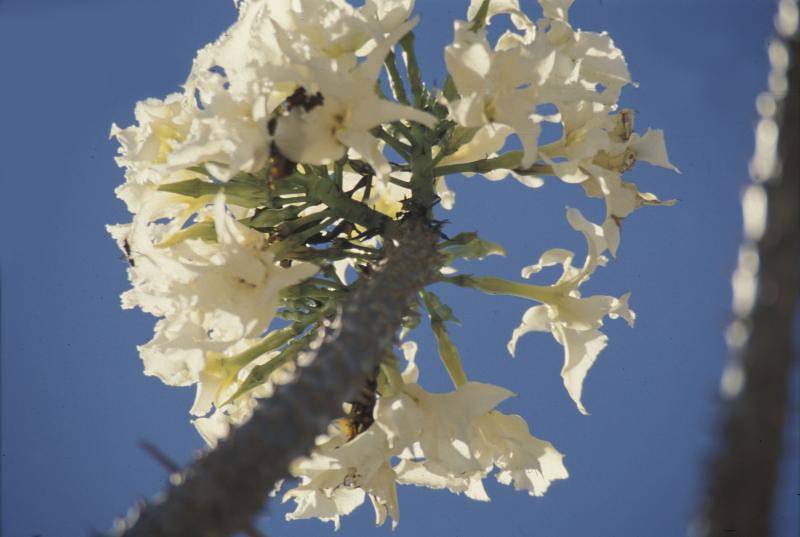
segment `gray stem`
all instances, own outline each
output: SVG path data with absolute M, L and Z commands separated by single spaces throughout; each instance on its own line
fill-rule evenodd
M 800 247 L 800 151 L 800 42 L 796 33 L 784 42 L 790 54 L 790 66 L 787 73 L 789 90 L 783 100 L 775 95 L 778 113 L 775 117 L 781 127 L 777 149 L 781 164 L 773 166 L 762 156 L 766 147 L 762 147 L 754 159 L 754 183 L 747 189 L 763 189 L 768 209 L 764 233 L 752 232 L 753 226 L 747 226 L 742 259 L 736 272 L 757 283 L 755 303 L 739 310 L 728 334 L 732 352 L 723 385 L 723 393 L 727 396 L 718 452 L 712 461 L 706 501 L 695 534 L 714 537 L 723 535 L 772 536 L 771 521 L 789 405 L 789 385 L 791 368 L 797 364 L 797 353 L 792 344 L 793 315 L 797 306 Z M 758 220 L 759 209 L 749 205 L 745 196 L 745 222 Z M 773 65 L 773 76 L 783 76 L 784 65 Z M 745 295 L 750 291 L 737 290 L 741 283 L 734 283 L 734 295 L 738 291 Z M 761 121 L 772 121 L 771 113 Z M 759 145 L 769 145 L 762 139 Z M 764 167 L 773 168 L 765 173 Z
M 337 321 L 328 327 L 310 365 L 303 367 L 294 383 L 278 386 L 273 397 L 261 401 L 250 420 L 234 431 L 213 450 L 201 457 L 187 469 L 180 484 L 171 486 L 159 499 L 146 503 L 115 535 L 127 537 L 222 537 L 245 531 L 266 502 L 268 494 L 280 480 L 289 477 L 288 468 L 291 461 L 310 452 L 316 436 L 324 432 L 331 421 L 342 415 L 342 402 L 354 399 L 369 374 L 377 368 L 382 355 L 394 342 L 404 314 L 417 293 L 434 280 L 440 261 L 436 248 L 437 232 L 422 221 L 409 219 L 394 228 L 386 244 L 387 257 L 369 278 L 362 279 L 343 302 Z

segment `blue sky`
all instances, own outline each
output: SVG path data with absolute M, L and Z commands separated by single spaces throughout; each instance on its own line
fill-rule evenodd
M 765 48 L 771 31 L 772 3 L 761 0 L 577 0 L 570 17 L 577 28 L 608 31 L 625 53 L 638 87 L 625 90 L 621 105 L 638 110 L 637 128 L 665 128 L 671 158 L 683 175 L 640 165 L 629 175 L 646 190 L 681 201 L 676 207 L 643 209 L 626 222 L 618 259 L 594 276 L 589 291 L 615 295 L 630 290 L 639 318 L 635 330 L 615 321 L 606 327 L 612 341 L 588 376 L 583 400 L 592 415 L 581 417 L 560 384 L 561 350 L 548 334 L 525 336 L 512 360 L 504 345 L 528 304 L 519 300 L 483 296 L 463 290 L 441 289 L 464 325 L 453 331 L 471 378 L 508 387 L 519 395 L 500 408 L 526 417 L 534 434 L 553 442 L 565 455 L 571 478 L 555 484 L 544 498 L 533 498 L 487 481 L 492 503 L 483 504 L 443 492 L 401 487 L 401 523 L 394 536 L 525 536 L 673 536 L 683 534 L 697 500 L 713 439 L 718 381 L 726 353 L 722 333 L 730 315 L 730 277 L 740 236 L 739 198 L 753 144 L 754 98 L 765 86 L 767 67 Z M 130 124 L 135 101 L 176 91 L 186 75 L 195 51 L 228 27 L 236 13 L 227 0 L 63 0 L 0 0 L 0 130 L 2 198 L 2 532 L 7 537 L 81 535 L 91 528 L 105 529 L 137 499 L 163 488 L 166 473 L 136 446 L 146 438 L 183 463 L 204 445 L 188 421 L 193 391 L 168 387 L 144 375 L 135 347 L 149 339 L 154 321 L 143 313 L 120 310 L 118 294 L 126 288 L 125 265 L 103 225 L 129 219 L 112 189 L 123 180 L 108 135 L 110 123 Z M 550 247 L 584 248 L 564 219 L 564 207 L 573 205 L 598 220 L 604 211 L 598 200 L 585 200 L 579 189 L 553 181 L 534 191 L 515 183 L 453 177 L 448 183 L 457 191 L 456 210 L 447 215 L 451 231 L 474 230 L 507 246 L 508 257 L 491 259 L 473 270 L 511 277 Z M 452 37 L 452 18 L 463 16 L 467 2 L 418 0 L 420 55 L 429 80 L 443 80 L 442 48 Z M 784 465 L 777 517 L 780 536 L 797 535 L 798 435 L 786 441 L 795 456 Z M 261 524 L 272 535 L 329 535 L 333 528 L 318 522 L 283 522 L 284 507 L 275 504 Z M 421 335 L 419 360 L 428 389 L 447 390 L 447 378 L 434 356 L 429 335 Z M 366 505 L 344 521 L 340 535 L 389 535 L 388 527 L 374 530 L 372 509 Z

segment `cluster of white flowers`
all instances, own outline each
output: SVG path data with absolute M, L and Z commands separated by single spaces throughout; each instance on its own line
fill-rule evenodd
M 636 316 L 628 307 L 628 293 L 619 298 L 598 295 L 582 299 L 578 289 L 598 267 L 608 263 L 603 252 L 618 253 L 621 222 L 640 206 L 673 204 L 675 200 L 661 201 L 653 194 L 640 192 L 634 184 L 621 178 L 639 160 L 678 171 L 668 159 L 662 130 L 648 130 L 643 137 L 633 132 L 633 113 L 616 105 L 622 88 L 632 82 L 623 55 L 607 34 L 576 30 L 568 23 L 568 10 L 574 0 L 539 0 L 544 17 L 534 22 L 521 11 L 518 0 L 491 1 L 486 24 L 495 16 L 508 13 L 515 29 L 504 32 L 492 49 L 485 29 L 475 30 L 468 21 L 455 22 L 455 42 L 446 48 L 447 66 L 461 97 L 448 102 L 451 117 L 462 126 L 480 129 L 472 140 L 449 158 L 454 164 L 495 156 L 511 133 L 516 133 L 524 149 L 517 166 L 528 169 L 538 161 L 537 173 L 556 176 L 566 183 L 581 184 L 588 196 L 605 199 L 607 217 L 601 226 L 587 221 L 577 209 L 567 210 L 568 224 L 585 236 L 589 248 L 582 268 L 572 267 L 573 252 L 558 248 L 543 253 L 538 263 L 521 269 L 526 279 L 547 266 L 562 264 L 563 274 L 551 287 L 519 286 L 484 280 L 477 285 L 488 292 L 522 295 L 543 303 L 526 311 L 507 348 L 513 356 L 519 337 L 531 331 L 549 331 L 566 350 L 562 375 L 566 388 L 582 413 L 586 412 L 580 398 L 585 375 L 607 343 L 607 337 L 598 330 L 604 317 L 623 318 L 632 326 Z M 562 125 L 562 137 L 555 142 L 539 146 L 540 124 L 546 121 Z M 511 170 L 500 168 L 485 175 L 497 181 L 510 173 L 528 186 L 539 187 L 544 183 L 540 178 L 523 177 Z M 558 112 L 548 116 L 535 111 L 542 105 L 554 105 Z M 472 0 L 468 15 L 472 16 L 479 11 L 482 1 Z
M 587 196 L 604 199 L 607 218 L 600 224 L 589 222 L 576 208 L 567 210 L 567 222 L 587 239 L 584 264 L 573 266 L 574 252 L 552 248 L 521 272 L 526 279 L 549 266 L 562 265 L 562 274 L 552 285 L 533 285 L 486 276 L 455 275 L 452 268 L 441 266 L 442 280 L 490 293 L 522 296 L 540 303 L 527 310 L 507 346 L 513 356 L 519 337 L 531 331 L 550 332 L 564 348 L 563 382 L 581 412 L 583 379 L 608 340 L 599 330 L 605 317 L 635 322 L 626 295 L 582 297 L 578 288 L 619 249 L 621 222 L 640 206 L 668 204 L 621 178 L 638 160 L 671 169 L 661 130 L 633 133 L 633 112 L 617 107 L 621 89 L 632 82 L 623 55 L 607 34 L 574 29 L 567 16 L 572 0 L 539 0 L 543 16 L 531 20 L 516 0 L 471 0 L 465 21 L 455 21 L 455 40 L 444 49 L 449 78 L 441 91 L 424 87 L 408 36 L 417 23 L 413 0 L 368 0 L 358 9 L 343 0 L 240 0 L 238 21 L 216 41 L 199 51 L 183 90 L 161 100 L 149 99 L 136 104 L 136 125 L 111 131 L 121 145 L 117 163 L 126 170 L 126 182 L 116 190 L 133 215 L 133 222 L 108 227 L 128 259 L 132 289 L 122 295 L 123 308 L 137 307 L 160 318 L 151 341 L 139 347 L 146 373 L 174 386 L 198 385 L 192 412 L 197 430 L 211 446 L 250 416 L 258 400 L 292 378 L 299 352 L 310 344 L 318 328 L 333 319 L 336 302 L 349 288 L 348 269 L 369 275 L 369 263 L 380 258 L 382 229 L 365 222 L 398 220 L 427 199 L 450 209 L 456 196 L 443 181 L 448 173 L 481 174 L 492 181 L 511 176 L 530 188 L 542 187 L 546 175 L 583 187 Z M 289 518 L 316 518 L 335 522 L 371 497 L 378 524 L 399 518 L 396 483 L 445 489 L 479 500 L 488 500 L 481 481 L 496 467 L 498 481 L 540 497 L 554 480 L 567 478 L 561 455 L 550 443 L 532 436 L 524 419 L 495 410 L 511 393 L 504 388 L 468 381 L 444 326 L 453 316 L 432 294 L 424 302 L 438 340 L 441 358 L 456 384 L 452 393 L 432 394 L 419 386 L 414 343 L 404 342 L 405 370 L 392 360 L 380 368 L 366 426 L 356 431 L 335 422 L 310 457 L 296 462 L 291 469 L 300 482 L 284 495 L 298 504 Z M 462 234 L 439 245 L 447 263 L 456 257 L 478 259 L 501 250 L 471 234 Z M 399 42 L 413 98 L 406 94 L 393 52 Z M 492 46 L 486 26 L 508 15 L 508 28 Z M 558 141 L 540 144 L 544 123 L 562 128 Z M 394 101 L 384 94 L 380 80 L 385 65 Z M 272 323 L 276 314 L 293 322 L 278 329 Z M 504 150 L 513 135 L 522 151 Z M 407 164 L 392 162 L 397 153 Z
M 402 347 L 407 364 L 402 374 L 374 405 L 374 425 L 350 441 L 340 429 L 334 428 L 321 441 L 310 459 L 298 461 L 291 471 L 301 479 L 300 485 L 285 494 L 284 501 L 293 499 L 297 506 L 290 519 L 313 517 L 333 521 L 338 529 L 340 518 L 362 504 L 368 495 L 375 509 L 377 525 L 383 524 L 388 513 L 396 526 L 399 516 L 396 483 L 444 489 L 482 501 L 489 500 L 481 480 L 497 466 L 497 481 L 536 496 L 543 495 L 552 481 L 568 477 L 561 454 L 549 443 L 531 435 L 522 417 L 500 413 L 494 407 L 514 394 L 501 387 L 468 381 L 449 393 L 430 393 L 417 384 L 419 371 L 415 363 L 416 345 L 407 341 Z
M 317 273 L 317 265 L 295 261 L 290 268 L 278 267 L 263 234 L 235 221 L 253 212 L 226 202 L 223 193 L 192 198 L 158 188 L 190 180 L 229 182 L 238 174 L 260 172 L 267 164 L 273 140 L 284 154 L 299 162 L 323 164 L 341 157 L 348 147 L 358 150 L 377 171 L 387 168 L 378 141 L 369 134 L 370 127 L 404 117 L 430 123 L 433 116 L 378 98 L 372 90 L 387 50 L 415 24 L 407 20 L 413 2 L 368 3 L 358 11 L 344 2 L 286 2 L 242 2 L 239 21 L 217 41 L 200 51 L 183 91 L 161 100 L 149 99 L 137 104 L 135 116 L 138 124 L 124 129 L 113 126 L 111 134 L 121 143 L 118 164 L 126 169 L 126 182 L 116 190 L 134 217 L 133 223 L 108 227 L 131 262 L 129 276 L 134 288 L 123 295 L 123 308 L 137 308 L 162 318 L 152 341 L 140 348 L 146 374 L 155 375 L 168 384 L 180 386 L 201 383 L 193 414 L 205 415 L 211 402 L 202 387 L 201 375 L 211 353 L 230 357 L 242 349 L 242 340 L 263 335 L 276 312 L 280 290 Z M 269 116 L 300 85 L 312 92 L 324 91 L 325 103 L 305 115 L 291 114 L 272 137 L 267 125 Z M 396 212 L 400 195 L 384 184 L 387 195 L 373 201 L 383 210 Z M 365 62 L 357 63 L 357 51 L 372 49 Z

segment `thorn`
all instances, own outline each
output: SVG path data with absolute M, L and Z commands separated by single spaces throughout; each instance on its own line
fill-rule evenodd
M 171 474 L 177 473 L 181 473 L 181 467 L 155 445 L 145 440 L 141 440 L 139 443 L 139 447 L 147 453 L 158 463 Z

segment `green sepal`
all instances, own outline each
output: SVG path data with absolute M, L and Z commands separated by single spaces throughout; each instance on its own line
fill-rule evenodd
M 405 54 L 406 71 L 408 76 L 410 86 L 414 95 L 416 107 L 421 109 L 425 109 L 426 105 L 425 101 L 426 93 L 419 66 L 417 61 L 414 43 L 414 36 L 413 32 L 409 32 L 400 39 L 399 43 Z
M 257 211 L 255 215 L 250 218 L 243 221 L 244 224 L 252 228 L 260 230 L 266 228 L 273 228 L 286 221 L 296 219 L 298 214 L 306 207 L 304 203 L 303 205 L 285 207 L 280 209 L 264 209 Z
M 459 126 L 449 120 L 440 124 L 446 126 L 447 130 L 441 133 L 441 137 L 442 141 L 441 145 L 442 149 L 435 159 L 436 164 L 446 157 L 458 151 L 460 147 L 468 143 L 473 139 L 475 135 L 480 129 L 479 127 L 467 127 Z
M 198 166 L 193 166 L 186 168 L 189 171 L 203 175 L 207 177 L 211 176 L 210 175 L 205 165 L 196 165 Z
M 378 387 L 377 391 L 384 397 L 392 396 L 402 391 L 404 384 L 401 373 L 399 368 L 400 360 L 393 352 L 387 352 L 380 364 L 380 373 L 377 379 Z
M 480 129 L 480 127 L 469 127 L 457 126 L 453 129 L 448 142 L 448 147 L 453 149 L 454 152 L 463 145 L 469 143 Z
M 427 310 L 432 321 L 441 322 L 451 321 L 457 324 L 461 324 L 460 320 L 454 315 L 452 310 L 448 305 L 444 304 L 438 296 L 432 292 L 428 291 L 421 291 L 420 294 L 423 300 L 426 310 Z
M 432 322 L 431 326 L 438 343 L 438 349 L 440 357 L 446 368 L 451 379 L 456 387 L 463 385 L 468 381 L 462 365 L 460 355 L 457 348 L 447 333 L 444 323 L 436 323 Z
M 461 324 L 453 314 L 451 308 L 445 304 L 434 294 L 428 291 L 422 291 L 421 295 L 430 316 L 431 327 L 436 339 L 440 358 L 453 382 L 456 387 L 460 386 L 467 382 L 467 378 L 463 368 L 458 350 L 447 332 L 445 321 L 449 320 Z
M 275 330 L 270 333 L 258 343 L 238 354 L 231 357 L 224 357 L 220 356 L 215 358 L 216 364 L 220 372 L 226 373 L 225 379 L 220 386 L 218 393 L 222 391 L 235 382 L 240 370 L 259 357 L 282 346 L 298 334 L 304 331 L 307 325 L 294 324 L 278 330 Z M 223 406 L 235 398 L 235 396 L 225 401 L 221 406 Z M 207 361 L 206 368 L 210 365 Z
M 240 174 L 225 183 L 212 182 L 201 179 L 195 179 L 162 185 L 158 187 L 159 191 L 169 192 L 194 198 L 216 195 L 220 191 L 224 192 L 228 203 L 248 208 L 254 208 L 267 205 L 272 196 L 263 179 L 247 174 Z
M 227 404 L 253 389 L 267 382 L 272 373 L 289 362 L 295 360 L 300 353 L 306 348 L 316 334 L 316 330 L 312 330 L 302 336 L 291 341 L 281 352 L 266 363 L 257 366 L 253 368 L 234 394 L 230 398 L 224 402 L 222 406 Z
M 502 246 L 496 243 L 482 239 L 475 232 L 467 232 L 459 234 L 447 241 L 440 243 L 439 248 L 440 252 L 445 256 L 447 264 L 458 258 L 467 259 L 482 259 L 490 255 L 499 255 L 503 256 L 507 253 Z
M 304 282 L 282 289 L 279 294 L 280 298 L 293 299 L 308 298 L 326 300 L 337 297 L 340 293 L 338 291 L 314 285 L 310 285 Z
M 223 185 L 200 179 L 192 179 L 184 181 L 160 185 L 157 189 L 160 191 L 173 193 L 195 198 L 205 195 L 212 195 L 219 191 Z
M 194 224 L 186 228 L 174 233 L 164 240 L 156 245 L 157 248 L 165 248 L 174 246 L 186 240 L 193 239 L 201 239 L 210 242 L 215 242 L 217 238 L 215 226 L 213 221 L 203 221 Z

